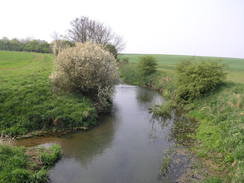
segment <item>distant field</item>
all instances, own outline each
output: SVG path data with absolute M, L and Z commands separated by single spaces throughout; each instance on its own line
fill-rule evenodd
M 227 79 L 235 82 L 244 83 L 244 59 L 232 58 L 228 58 L 208 57 L 195 56 L 175 55 L 169 55 L 151 54 L 151 56 L 155 57 L 158 62 L 160 71 L 161 70 L 170 72 L 174 72 L 174 69 L 177 63 L 184 61 L 191 60 L 203 60 L 216 61 L 225 64 L 227 67 L 228 76 Z M 144 55 L 142 54 L 121 54 L 120 57 L 125 57 L 129 58 L 129 62 L 133 63 L 137 63 L 138 62 L 140 57 Z

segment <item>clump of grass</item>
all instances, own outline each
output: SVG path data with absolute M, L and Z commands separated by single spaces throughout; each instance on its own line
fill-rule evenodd
M 16 147 L 4 145 L 0 145 L 0 183 L 24 183 L 22 182 L 30 183 L 34 182 L 37 183 L 43 183 L 48 181 L 47 170 L 60 158 L 61 152 L 61 148 L 57 145 L 53 146 L 49 149 L 32 149 L 32 155 L 35 154 L 35 156 L 30 156 L 25 148 L 21 147 Z M 44 152 L 49 154 L 48 156 L 53 157 L 48 159 L 48 161 L 43 161 L 40 159 L 38 157 L 41 152 L 44 153 Z M 51 162 L 48 165 L 47 162 Z M 38 161 L 38 165 L 37 162 L 35 162 Z
M 165 104 L 161 105 L 156 105 L 153 107 L 152 107 L 150 112 L 154 113 L 153 114 L 153 115 L 158 116 L 159 116 L 164 119 L 170 119 L 172 116 L 172 112 L 174 108 L 175 110 L 175 103 L 174 103 L 170 101 L 166 102 Z
M 61 147 L 58 145 L 54 145 L 47 151 L 45 151 L 40 154 L 40 159 L 43 165 L 47 166 L 48 167 L 54 165 L 57 160 L 61 157 Z
M 175 119 L 174 124 L 172 128 L 172 132 L 171 134 L 172 136 L 175 140 L 177 144 L 183 145 L 188 147 L 193 145 L 195 142 L 195 138 L 196 130 L 198 126 L 199 125 L 197 121 L 193 119 L 186 118 L 182 116 Z
M 160 175 L 162 176 L 166 176 L 169 170 L 169 167 L 172 160 L 171 157 L 164 157 L 162 161 L 162 162 L 160 170 Z
M 162 160 L 160 171 L 160 176 L 166 176 L 168 174 L 171 162 L 172 162 L 173 151 L 174 150 L 170 149 L 169 150 L 168 149 L 164 155 L 163 159 Z

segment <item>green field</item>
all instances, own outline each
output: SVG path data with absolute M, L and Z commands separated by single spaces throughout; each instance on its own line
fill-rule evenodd
M 49 76 L 52 71 L 54 57 L 50 54 L 31 53 L 23 52 L 18 52 L 0 51 L 0 134 L 11 135 L 11 136 L 22 135 L 32 131 L 54 128 L 70 128 L 95 125 L 96 111 L 89 99 L 71 94 L 55 94 L 52 89 L 49 79 Z
M 193 56 L 179 55 L 175 55 L 151 54 L 157 61 L 159 66 L 159 70 L 165 71 L 168 72 L 174 72 L 175 66 L 179 63 L 183 61 L 192 60 L 200 61 L 203 60 L 216 61 L 225 64 L 227 69 L 228 75 L 227 79 L 231 81 L 242 83 L 244 83 L 244 59 L 232 58 L 227 58 L 209 57 Z M 138 62 L 140 57 L 144 55 L 141 54 L 124 54 L 120 55 L 120 58 L 124 58 L 126 57 L 128 58 L 130 63 L 136 63 Z

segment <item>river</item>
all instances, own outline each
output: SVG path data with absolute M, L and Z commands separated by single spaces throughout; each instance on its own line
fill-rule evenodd
M 154 105 L 164 103 L 164 99 L 156 92 L 151 90 L 139 87 L 127 85 L 117 85 L 113 99 L 113 106 L 111 114 L 101 118 L 101 124 L 97 127 L 88 131 L 71 134 L 60 137 L 46 137 L 21 140 L 18 143 L 25 146 L 43 145 L 48 146 L 54 143 L 60 144 L 63 152 L 63 156 L 49 172 L 49 176 L 52 183 L 145 183 L 174 182 L 177 176 L 173 174 L 167 178 L 160 176 L 160 171 L 163 156 L 174 143 L 170 136 L 170 120 L 168 125 L 164 126 L 162 122 L 153 118 L 148 109 Z

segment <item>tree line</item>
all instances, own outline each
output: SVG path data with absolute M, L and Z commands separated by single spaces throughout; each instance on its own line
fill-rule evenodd
M 43 40 L 33 39 L 22 39 L 24 40 L 16 39 L 9 39 L 5 37 L 1 39 L 0 40 L 0 50 L 17 51 L 23 51 L 34 52 L 47 53 L 51 53 L 52 51 L 51 46 L 52 45 L 47 42 Z
M 125 44 L 120 36 L 116 34 L 107 26 L 95 20 L 93 20 L 87 17 L 82 16 L 71 21 L 71 25 L 67 32 L 69 32 L 65 35 L 54 35 L 52 43 L 48 43 L 47 41 L 36 39 L 9 39 L 5 37 L 0 40 L 0 50 L 19 51 L 36 52 L 45 53 L 49 53 L 53 52 L 56 56 L 61 50 L 71 47 L 74 47 L 76 43 L 84 43 L 88 42 L 96 44 L 101 46 L 108 51 L 117 59 L 118 52 L 124 48 Z

